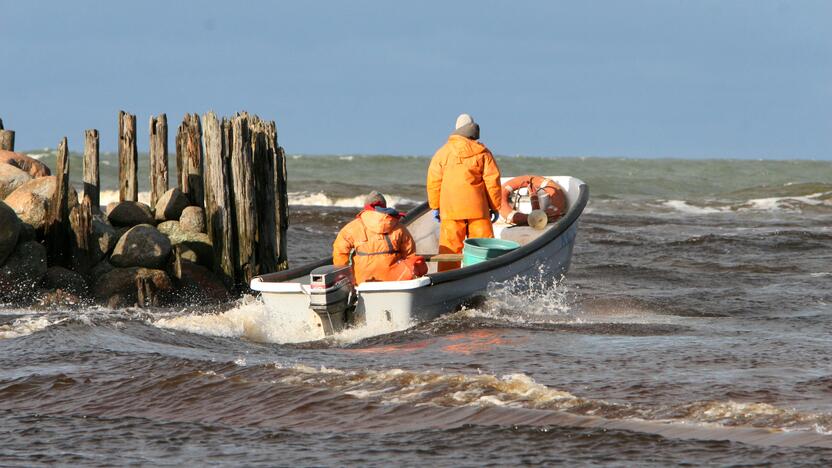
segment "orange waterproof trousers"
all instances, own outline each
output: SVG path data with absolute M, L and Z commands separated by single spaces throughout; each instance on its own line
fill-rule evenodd
M 440 225 L 439 254 L 446 254 L 450 253 L 457 254 L 462 253 L 463 247 L 463 241 L 467 238 L 493 238 L 493 233 L 492 224 L 489 218 L 453 220 L 441 218 Z M 445 271 L 460 268 L 460 262 L 442 262 L 438 264 L 438 271 Z

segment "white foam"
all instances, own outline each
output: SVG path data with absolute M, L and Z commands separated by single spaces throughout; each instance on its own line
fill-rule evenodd
M 0 339 L 7 339 L 16 338 L 29 335 L 42 330 L 52 325 L 62 322 L 67 319 L 61 319 L 54 321 L 50 321 L 46 316 L 38 316 L 36 317 L 25 317 L 19 318 L 8 324 L 0 325 Z
M 319 339 L 319 331 L 306 324 L 294 325 L 271 313 L 260 300 L 251 300 L 223 313 L 191 314 L 177 317 L 157 319 L 152 325 L 162 328 L 172 329 L 207 336 L 214 336 L 232 338 L 244 338 L 251 341 L 282 344 L 307 342 Z M 349 328 L 326 339 L 343 344 L 359 341 L 365 338 L 394 332 L 409 328 L 412 324 L 397 326 L 385 321 Z
M 663 206 L 683 213 L 692 214 L 707 214 L 718 213 L 727 211 L 727 208 L 701 207 L 691 205 L 687 202 L 682 200 L 667 200 L 662 203 Z
M 295 343 L 313 340 L 318 336 L 309 328 L 292 329 L 288 323 L 271 314 L 264 304 L 259 301 L 252 301 L 240 305 L 223 313 L 193 314 L 156 320 L 153 325 L 158 327 L 183 331 L 201 335 L 234 338 L 243 338 L 256 342 L 281 343 Z
M 289 204 L 293 206 L 316 206 L 360 208 L 364 206 L 365 195 L 359 195 L 354 197 L 332 198 L 321 192 L 312 193 L 300 192 L 292 192 L 288 194 L 289 200 Z M 403 204 L 407 204 L 412 205 L 421 203 L 421 202 L 394 195 L 385 195 L 390 206 L 397 206 Z
M 100 193 L 100 205 L 106 207 L 109 203 L 118 202 L 119 200 L 119 190 L 102 190 Z M 138 201 L 144 203 L 148 205 L 150 204 L 150 192 L 148 191 L 138 192 Z M 79 197 L 81 197 L 81 192 L 79 192 Z
M 799 209 L 800 204 L 813 206 L 824 205 L 832 205 L 832 200 L 823 200 L 822 197 L 832 194 L 832 192 L 821 192 L 804 196 L 769 197 L 767 198 L 751 199 L 740 206 L 739 210 L 778 211 Z
M 487 292 L 487 300 L 480 306 L 474 309 L 464 309 L 460 312 L 467 316 L 488 318 L 516 324 L 551 323 L 569 323 L 580 321 L 572 310 L 573 294 L 562 282 L 562 278 L 551 277 L 541 266 L 535 275 L 524 277 L 517 277 L 501 283 L 489 284 Z

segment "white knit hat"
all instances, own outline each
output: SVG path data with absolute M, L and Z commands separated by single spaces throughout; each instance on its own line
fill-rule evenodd
M 469 124 L 474 123 L 474 121 L 472 117 L 468 114 L 467 113 L 463 113 L 458 116 L 456 120 L 455 129 L 457 130 L 464 126 Z

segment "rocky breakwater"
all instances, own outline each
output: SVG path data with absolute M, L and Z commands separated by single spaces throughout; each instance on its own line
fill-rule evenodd
M 189 205 L 188 197 L 176 188 L 166 191 L 153 208 L 139 202 L 126 201 L 112 204 L 103 212 L 97 207 L 91 207 L 91 217 L 84 218 L 75 189 L 69 190 L 71 253 L 64 264 L 49 264 L 45 244 L 49 210 L 57 186 L 55 176 L 33 176 L 31 172 L 42 173 L 42 169 L 28 172 L 13 165 L 0 162 L 0 298 L 0 303 L 35 305 L 96 303 L 111 307 L 181 304 L 198 304 L 223 302 L 229 300 L 229 292 L 212 271 L 213 252 L 210 240 L 205 231 L 205 216 L 202 208 Z M 35 163 L 28 167 L 40 168 Z M 79 238 L 78 232 L 87 233 Z

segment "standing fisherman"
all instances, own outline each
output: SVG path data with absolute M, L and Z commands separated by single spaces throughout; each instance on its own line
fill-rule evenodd
M 497 219 L 501 201 L 500 171 L 491 153 L 486 146 L 479 142 L 479 127 L 468 114 L 461 114 L 456 121 L 455 131 L 450 135 L 447 142 L 433 156 L 428 170 L 427 187 L 429 205 L 440 226 L 439 253 L 461 254 L 465 238 L 493 238 L 492 222 Z M 439 264 L 439 272 L 459 267 L 459 262 L 444 262 Z

